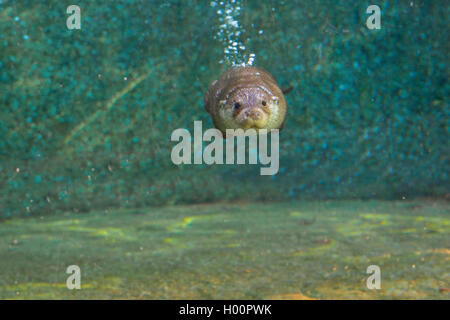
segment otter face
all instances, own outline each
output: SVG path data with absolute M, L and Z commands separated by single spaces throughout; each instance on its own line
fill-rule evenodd
M 265 128 L 270 129 L 270 125 L 277 116 L 278 112 L 278 106 L 279 98 L 274 96 L 269 92 L 263 88 L 257 87 L 236 88 L 236 89 L 229 93 L 227 99 L 220 102 L 222 106 L 222 110 L 221 114 L 225 122 L 234 125 L 231 127 L 246 129 L 252 128 L 257 129 Z

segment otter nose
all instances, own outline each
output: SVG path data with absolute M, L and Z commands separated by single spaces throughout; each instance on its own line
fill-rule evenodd
M 261 111 L 253 109 L 249 110 L 246 110 L 245 113 L 246 117 L 254 120 L 258 120 L 262 118 L 262 116 Z

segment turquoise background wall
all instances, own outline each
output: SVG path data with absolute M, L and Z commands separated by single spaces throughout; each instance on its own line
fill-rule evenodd
M 396 199 L 427 196 L 440 197 L 448 195 L 449 149 L 448 18 L 450 11 L 447 1 L 399 1 L 378 1 L 382 11 L 382 29 L 370 31 L 366 26 L 368 1 L 247 1 L 242 4 L 239 20 L 247 53 L 255 53 L 255 64 L 269 70 L 283 86 L 295 87 L 287 97 L 290 108 L 286 125 L 280 136 L 280 172 L 274 176 L 260 176 L 258 165 L 195 165 L 175 166 L 170 159 L 172 130 L 183 127 L 193 131 L 193 120 L 202 120 L 206 129 L 213 125 L 203 106 L 203 96 L 211 82 L 230 66 L 222 63 L 224 47 L 217 35 L 219 24 L 218 10 L 207 1 L 75 1 L 81 8 L 82 30 L 68 30 L 66 24 L 68 3 L 61 1 L 2 1 L 0 5 L 0 198 L 1 217 L 127 207 L 237 200 L 257 200 L 274 201 L 287 199 L 372 198 Z

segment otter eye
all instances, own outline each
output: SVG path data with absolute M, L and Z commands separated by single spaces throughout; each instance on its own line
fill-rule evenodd
M 240 103 L 236 102 L 234 105 L 234 109 L 236 110 L 240 108 L 241 107 Z
M 263 100 L 262 103 L 263 106 L 266 106 L 266 101 Z

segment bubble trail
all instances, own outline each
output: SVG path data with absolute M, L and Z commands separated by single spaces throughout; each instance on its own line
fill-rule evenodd
M 219 63 L 226 63 L 233 66 L 240 66 L 253 65 L 255 58 L 255 54 L 251 52 L 248 56 L 245 52 L 246 48 L 242 40 L 245 30 L 239 23 L 239 18 L 242 7 L 240 0 L 230 0 L 226 1 L 212 1 L 211 6 L 217 10 L 216 12 L 219 18 L 219 24 L 218 31 L 215 37 L 217 39 L 224 45 L 224 59 L 220 60 Z

